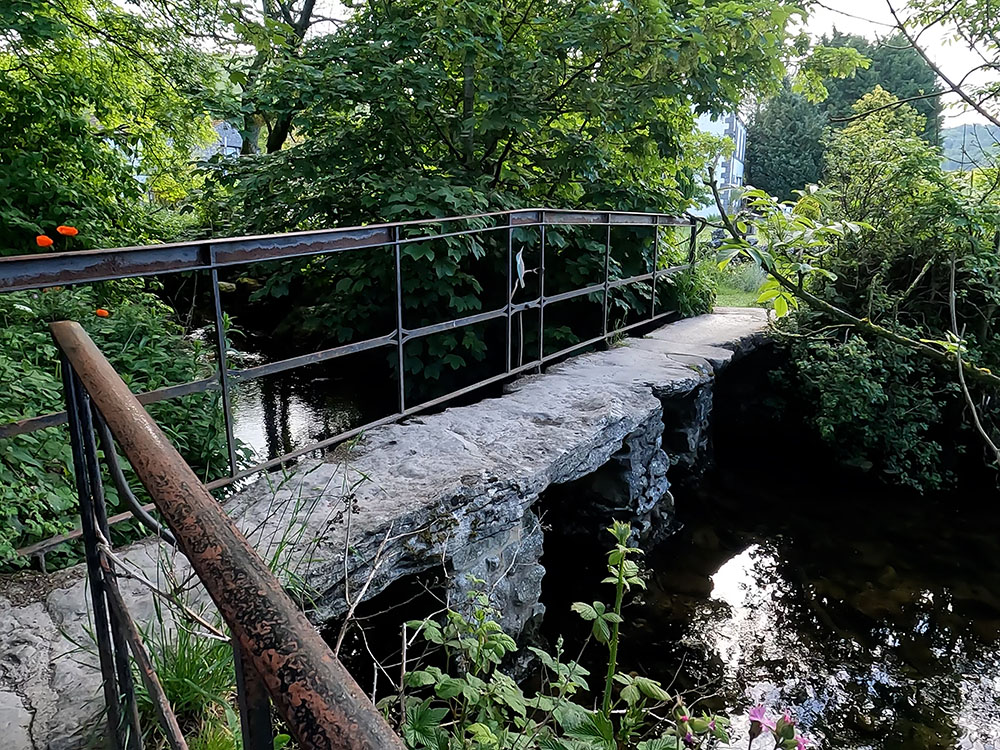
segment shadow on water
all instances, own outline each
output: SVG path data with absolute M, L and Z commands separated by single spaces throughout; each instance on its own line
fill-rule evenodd
M 823 747 L 861 749 L 991 748 L 1000 746 L 1000 513 L 992 487 L 929 498 L 893 490 L 830 466 L 818 453 L 805 471 L 790 469 L 783 460 L 756 452 L 761 441 L 731 440 L 717 434 L 719 465 L 694 486 L 675 493 L 682 529 L 646 554 L 649 590 L 627 608 L 620 667 L 669 682 L 675 677 L 674 688 L 702 696 L 707 707 L 737 715 L 756 703 L 791 711 Z M 583 552 L 579 539 L 563 540 L 546 548 L 546 632 L 581 638 L 584 632 L 568 610 L 572 600 L 610 599 L 610 587 L 597 583 L 604 574 L 597 546 Z M 591 651 L 597 669 L 604 654 Z

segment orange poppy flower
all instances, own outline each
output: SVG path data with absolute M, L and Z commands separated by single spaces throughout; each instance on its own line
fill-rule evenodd
M 62 235 L 71 237 L 77 235 L 78 231 L 75 227 L 67 225 L 61 225 L 56 228 L 57 232 Z
M 99 317 L 104 318 L 108 318 L 110 314 L 108 310 L 103 308 L 97 308 L 94 313 Z
M 48 247 L 52 246 L 54 241 L 49 237 L 45 235 L 38 235 L 36 238 L 36 242 L 38 246 L 43 247 Z

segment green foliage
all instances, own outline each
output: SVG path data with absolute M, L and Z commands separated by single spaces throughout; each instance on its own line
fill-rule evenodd
M 58 352 L 46 327 L 49 321 L 68 319 L 80 321 L 133 391 L 153 389 L 206 376 L 211 367 L 205 347 L 198 341 L 184 337 L 181 327 L 172 321 L 172 312 L 152 294 L 131 284 L 103 284 L 88 288 L 47 290 L 0 295 L 0 378 L 7 385 L 0 394 L 0 422 L 5 423 L 64 409 Z M 65 425 L 0 440 L 0 562 L 17 565 L 25 561 L 11 558 L 15 548 L 73 529 L 79 521 L 68 436 Z M 211 394 L 199 394 L 151 405 L 150 411 L 187 460 L 206 477 L 218 477 L 224 466 L 225 447 L 220 412 Z M 110 513 L 122 510 L 112 485 L 106 489 Z M 102 319 L 94 314 L 97 307 L 108 307 L 111 316 Z
M 205 750 L 238 750 L 242 747 L 239 718 L 235 708 L 235 677 L 232 641 L 217 634 L 205 631 L 201 625 L 186 621 L 187 615 L 165 609 L 158 600 L 154 600 L 154 615 L 142 629 L 142 638 L 161 686 L 184 735 L 189 738 L 190 747 Z M 151 747 L 159 746 L 164 742 L 154 702 L 137 673 L 135 677 L 137 703 L 141 725 L 145 734 L 144 745 Z
M 358 4 L 340 30 L 306 42 L 301 53 L 268 75 L 273 117 L 295 115 L 297 143 L 278 152 L 221 165 L 207 195 L 213 224 L 223 231 L 276 231 L 470 213 L 496 208 L 544 205 L 681 212 L 698 188 L 694 175 L 706 157 L 704 142 L 692 136 L 692 103 L 700 111 L 732 107 L 751 91 L 773 88 L 788 50 L 784 29 L 795 8 L 772 0 L 719 4 L 654 2 L 617 7 L 546 0 L 525 11 L 518 3 L 478 2 L 430 6 L 420 3 Z M 294 294 L 308 309 L 284 325 L 341 341 L 373 325 L 372 313 L 394 294 L 392 265 L 356 255 L 283 266 L 269 280 L 264 293 L 277 300 Z M 484 309 L 486 293 L 473 278 L 473 266 L 505 279 L 499 242 L 458 237 L 439 242 L 404 245 L 407 326 Z M 547 282 L 600 263 L 591 237 L 567 229 L 551 236 L 560 259 L 547 267 Z M 456 365 L 483 358 L 483 341 L 443 336 L 434 351 L 409 346 L 407 368 L 435 378 L 435 361 L 452 354 Z M 617 276 L 644 272 L 640 250 L 649 239 L 616 237 Z M 704 309 L 706 291 L 695 287 L 688 309 Z M 518 244 L 533 239 L 519 231 Z
M 824 116 L 831 118 L 847 118 L 855 113 L 853 109 L 855 102 L 879 86 L 901 100 L 942 91 L 934 72 L 900 34 L 894 34 L 879 42 L 873 42 L 861 36 L 843 34 L 835 31 L 830 39 L 824 39 L 823 43 L 833 48 L 856 51 L 872 61 L 866 68 L 859 68 L 854 75 L 827 82 L 828 95 L 819 107 Z M 941 127 L 942 107 L 940 96 L 918 100 L 909 104 L 925 119 L 919 135 L 930 143 L 938 144 Z
M 822 44 L 815 47 L 807 58 L 802 62 L 796 75 L 792 80 L 792 90 L 810 102 L 817 103 L 824 101 L 829 96 L 829 89 L 834 79 L 850 79 L 858 72 L 869 68 L 871 61 L 862 51 L 846 46 L 829 46 Z
M 782 205 L 757 190 L 747 194 L 761 241 L 756 248 L 741 237 L 723 244 L 720 261 L 742 255 L 768 271 L 772 277 L 761 290 L 760 301 L 771 300 L 780 317 L 805 299 L 813 309 L 801 311 L 787 332 L 793 335 L 791 393 L 800 395 L 821 438 L 850 463 L 875 469 L 891 480 L 923 490 L 941 488 L 955 479 L 952 469 L 963 440 L 941 438 L 941 424 L 960 426 L 963 407 L 954 370 L 928 367 L 920 348 L 952 353 L 959 349 L 958 330 L 965 361 L 982 365 L 996 363 L 1000 350 L 994 319 L 998 307 L 996 183 L 985 174 L 971 185 L 941 170 L 939 153 L 921 137 L 925 120 L 913 109 L 878 87 L 855 104 L 854 112 L 865 115 L 834 134 L 827 156 L 827 186 L 805 192 L 799 202 Z M 994 429 L 995 410 L 985 401 L 979 407 L 988 429 Z M 953 266 L 956 288 L 954 322 L 949 301 Z M 846 316 L 854 319 L 857 331 L 843 325 Z
M 820 436 L 844 463 L 881 473 L 889 481 L 923 490 L 939 489 L 956 479 L 949 467 L 951 453 L 942 446 L 941 424 L 945 417 L 945 406 L 950 401 L 954 405 L 958 390 L 957 384 L 944 383 L 939 375 L 903 347 L 881 340 L 869 342 L 857 335 L 843 342 L 801 340 L 791 344 L 791 370 L 797 392 L 795 398 L 810 406 L 812 423 Z
M 935 74 L 915 51 L 904 48 L 908 44 L 900 36 L 891 37 L 883 43 L 873 43 L 863 37 L 836 32 L 810 55 L 808 68 L 815 83 L 803 88 L 801 77 L 759 106 L 749 127 L 747 142 L 747 183 L 764 190 L 782 200 L 791 200 L 795 191 L 821 181 L 828 130 L 838 130 L 846 126 L 833 120 L 855 116 L 854 103 L 878 86 L 900 99 L 934 93 L 940 90 Z M 919 134 L 930 143 L 938 143 L 941 127 L 941 98 L 934 97 L 912 102 L 916 111 L 925 118 Z M 821 91 L 809 92 L 813 87 L 822 87 Z
M 638 551 L 627 545 L 632 528 L 617 521 L 610 530 L 616 540 L 608 558 L 609 582 L 615 586 L 615 604 L 611 608 L 601 602 L 573 604 L 573 609 L 593 625 L 592 635 L 609 649 L 609 672 L 601 710 L 588 709 L 589 672 L 574 660 L 564 661 L 564 644 L 560 638 L 553 655 L 537 648 L 529 648 L 541 665 L 541 690 L 530 697 L 500 667 L 516 650 L 516 643 L 503 632 L 485 594 L 470 594 L 469 615 L 449 610 L 443 623 L 428 620 L 406 623 L 432 645 L 444 649 L 445 663 L 457 667 L 456 674 L 432 665 L 406 672 L 402 695 L 384 699 L 379 705 L 391 721 L 400 717 L 400 701 L 403 709 L 399 729 L 407 745 L 415 750 L 446 750 L 471 747 L 530 750 L 615 750 L 626 747 L 649 750 L 680 747 L 710 748 L 729 741 L 726 719 L 704 713 L 694 717 L 679 697 L 671 696 L 657 680 L 617 672 L 615 664 L 623 595 L 633 586 L 644 586 L 636 563 L 630 559 Z M 668 718 L 652 715 L 661 710 Z
M 188 60 L 164 55 L 163 36 L 143 24 L 142 18 L 105 0 L 68 0 L 56 4 L 35 0 L 13 0 L 0 7 L 0 26 L 5 41 L 0 49 L 0 67 L 5 73 L 0 93 L 0 256 L 35 251 L 34 235 L 53 234 L 56 225 L 71 224 L 82 230 L 75 247 L 139 244 L 178 231 L 182 219 L 169 209 L 195 182 L 188 154 L 207 132 L 207 119 L 196 102 L 170 84 L 175 76 L 190 76 L 196 67 Z
M 748 128 L 747 139 L 747 183 L 778 197 L 782 201 L 791 200 L 795 191 L 803 189 L 806 185 L 819 183 L 823 168 L 824 138 L 828 123 L 816 106 L 786 85 L 778 95 L 763 102 L 755 112 Z

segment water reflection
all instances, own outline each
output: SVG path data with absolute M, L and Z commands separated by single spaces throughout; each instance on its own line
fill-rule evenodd
M 305 379 L 286 374 L 242 382 L 233 390 L 234 436 L 253 450 L 256 460 L 267 460 L 342 432 L 360 423 L 361 413 L 356 401 L 344 394 L 344 388 L 333 388 L 326 378 Z
M 758 702 L 791 710 L 824 746 L 838 748 L 990 748 L 1000 744 L 1000 554 L 1000 528 L 981 514 L 965 516 L 938 502 L 900 508 L 887 499 L 838 499 L 839 505 L 802 504 L 795 514 L 775 508 L 767 515 L 749 511 L 768 507 L 766 498 L 713 496 L 689 505 L 702 511 L 687 519 L 686 528 L 651 554 L 647 563 L 654 572 L 646 599 L 631 609 L 625 667 L 663 676 L 672 674 L 682 665 L 689 689 L 705 683 L 719 690 L 712 707 L 739 712 Z

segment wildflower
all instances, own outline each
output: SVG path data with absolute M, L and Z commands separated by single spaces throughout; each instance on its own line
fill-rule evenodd
M 97 308 L 95 311 L 95 315 L 102 318 L 107 318 L 111 315 L 108 310 L 104 308 Z
M 810 740 L 799 734 L 796 738 L 796 750 L 803 750 L 812 744 Z
M 45 235 L 38 235 L 36 238 L 36 242 L 39 247 L 48 247 L 52 246 L 54 241 L 49 237 Z
M 708 727 L 710 731 L 714 732 L 716 729 L 716 723 L 714 719 L 712 719 L 709 723 Z
M 680 722 L 690 722 L 690 716 L 685 714 L 681 715 L 678 719 Z
M 749 714 L 749 718 L 752 723 L 757 723 L 773 731 L 776 726 L 774 722 L 766 717 L 766 708 L 762 705 L 758 705 L 750 710 Z
M 695 744 L 695 739 L 692 733 L 690 731 L 686 733 L 683 739 L 684 744 L 689 747 L 693 747 Z
M 70 237 L 76 236 L 78 232 L 77 228 L 67 225 L 61 225 L 57 226 L 56 230 L 59 234 Z

